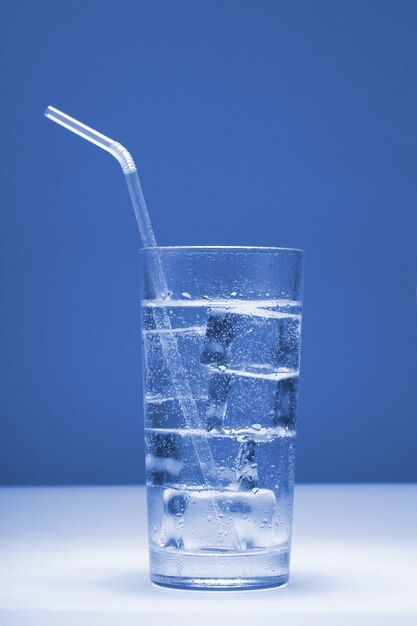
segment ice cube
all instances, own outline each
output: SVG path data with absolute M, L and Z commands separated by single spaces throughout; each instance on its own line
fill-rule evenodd
M 163 517 L 159 540 L 161 546 L 168 546 L 191 550 L 216 550 L 232 546 L 238 551 L 253 548 L 272 548 L 276 542 L 275 530 L 276 524 L 276 501 L 274 493 L 267 489 L 259 489 L 256 494 L 250 492 L 214 491 L 187 491 L 168 488 L 163 491 Z M 222 516 L 222 527 L 228 535 L 224 542 L 213 509 L 213 501 L 218 515 Z
M 271 426 L 271 418 L 276 414 L 274 409 L 277 393 L 277 385 L 281 379 L 292 375 L 288 373 L 256 374 L 241 370 L 239 371 L 229 369 L 225 370 L 232 378 L 228 395 L 225 422 L 229 428 L 238 429 L 256 426 L 253 430 L 253 438 L 257 440 L 257 435 L 263 431 L 258 429 L 258 425 L 268 428 Z
M 264 373 L 286 369 L 298 369 L 299 351 L 300 316 L 295 314 L 258 307 L 249 304 L 245 306 L 234 307 L 234 338 L 230 346 L 228 358 L 228 366 L 233 369 Z
M 280 321 L 278 337 L 279 355 L 279 360 L 280 366 L 289 369 L 295 370 L 299 369 L 300 353 L 300 339 L 301 327 L 300 318 L 297 316 L 289 316 L 284 318 Z
M 164 355 L 163 345 L 170 346 L 174 340 L 181 357 L 181 376 L 188 381 L 194 397 L 201 397 L 206 391 L 205 387 L 206 373 L 205 368 L 201 361 L 201 354 L 204 346 L 205 326 L 185 326 L 168 329 L 150 329 L 143 332 L 145 384 L 146 393 L 155 396 L 166 397 L 176 397 L 176 390 L 172 380 L 172 376 Z
M 298 392 L 298 377 L 291 377 L 279 381 L 277 385 L 274 408 L 273 422 L 274 426 L 281 426 L 288 429 L 294 429 L 296 422 L 296 416 Z
M 187 427 L 179 399 L 172 397 L 167 397 L 155 396 L 151 394 L 145 394 L 146 410 L 146 427 L 150 429 L 175 429 Z M 200 418 L 203 423 L 206 417 L 207 403 L 207 392 L 204 388 L 204 396 L 200 397 L 194 397 L 195 402 Z
M 206 428 L 208 431 L 221 428 L 223 424 L 227 404 L 227 400 L 231 378 L 225 373 L 228 356 L 228 349 L 234 338 L 235 331 L 234 316 L 229 313 L 225 313 L 211 312 L 207 321 L 204 345 L 200 359 L 204 365 L 208 365 L 213 368 L 210 375 L 208 393 L 208 402 L 206 414 Z
M 170 373 L 164 358 L 160 338 L 158 331 L 154 329 L 144 331 L 143 336 L 144 357 L 145 387 L 146 393 L 154 395 L 160 394 L 166 397 L 171 397 L 175 395 L 175 391 L 172 384 Z
M 146 458 L 146 465 L 148 481 L 155 485 L 167 485 L 177 481 L 182 469 L 183 465 L 181 458 L 181 438 L 177 435 L 173 433 L 158 433 L 152 432 L 146 434 L 147 453 Z
M 209 431 L 213 429 L 219 429 L 222 427 L 226 410 L 228 393 L 230 386 L 231 378 L 229 375 L 222 373 L 213 373 L 210 378 L 209 382 L 208 397 L 208 404 L 206 414 L 206 429 Z
M 236 473 L 236 482 L 240 490 L 245 491 L 249 491 L 258 487 L 258 475 L 255 451 L 256 444 L 254 440 L 247 437 L 240 445 Z
M 216 313 L 209 314 L 206 328 L 206 332 L 204 346 L 201 356 L 201 362 L 205 364 L 225 365 L 227 360 L 227 348 L 234 339 L 235 331 L 234 316 L 229 313 Z

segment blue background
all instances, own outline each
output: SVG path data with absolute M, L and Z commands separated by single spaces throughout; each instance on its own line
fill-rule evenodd
M 298 481 L 417 481 L 416 339 L 417 207 L 417 3 L 404 1 L 298 2 L 223 0 L 73 1 L 0 1 L 2 148 L 0 152 L 0 289 L 0 479 L 3 484 L 139 482 L 144 478 L 139 328 L 138 234 L 121 170 L 109 155 L 44 119 L 44 108 L 50 103 L 124 143 L 136 158 L 159 244 L 282 245 L 306 249 L 306 277 L 297 473 Z

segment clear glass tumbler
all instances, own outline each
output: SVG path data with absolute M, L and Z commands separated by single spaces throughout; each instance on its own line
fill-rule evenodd
M 284 585 L 288 580 L 291 539 L 297 402 L 299 373 L 303 270 L 303 252 L 295 249 L 220 247 L 167 247 L 142 250 L 142 323 L 148 516 L 151 581 L 169 587 L 223 590 L 263 588 Z M 162 267 L 169 291 L 162 297 L 155 296 L 152 278 L 156 266 Z

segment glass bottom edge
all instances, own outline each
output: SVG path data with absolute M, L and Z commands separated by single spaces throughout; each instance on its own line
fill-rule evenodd
M 263 578 L 229 578 L 225 579 L 219 578 L 197 578 L 175 577 L 161 575 L 151 574 L 150 578 L 152 583 L 160 587 L 174 589 L 208 591 L 238 591 L 263 590 L 283 587 L 288 584 L 288 576 L 271 577 Z

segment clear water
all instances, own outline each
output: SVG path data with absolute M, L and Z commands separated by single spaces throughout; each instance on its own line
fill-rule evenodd
M 301 316 L 299 303 L 280 301 L 197 301 L 185 300 L 143 303 L 143 338 L 145 369 L 146 457 L 151 576 L 155 582 L 171 586 L 205 588 L 255 588 L 284 584 L 288 578 L 292 509 Z M 168 334 L 175 340 L 181 360 L 179 373 L 188 383 L 198 414 L 198 423 L 191 430 L 186 423 L 170 371 L 165 361 L 163 346 Z M 209 447 L 210 461 L 202 472 L 197 453 L 201 446 Z M 170 320 L 161 331 L 158 320 L 162 310 Z

